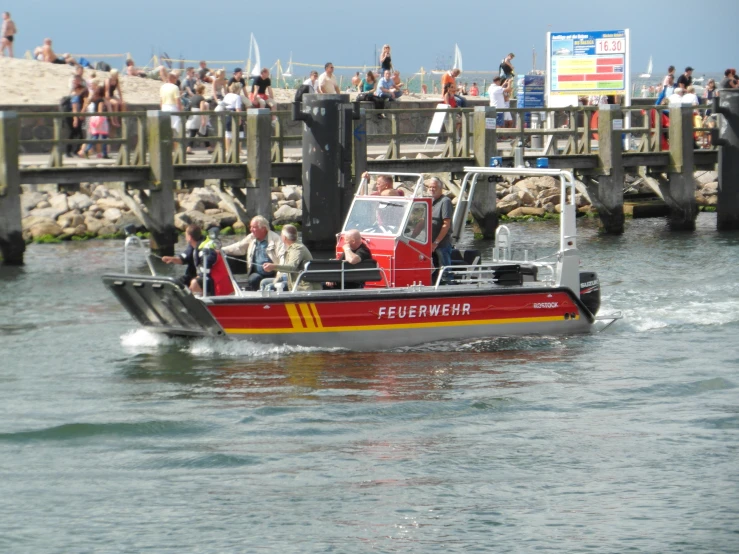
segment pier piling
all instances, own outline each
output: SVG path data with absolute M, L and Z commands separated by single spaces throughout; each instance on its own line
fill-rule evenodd
M 491 157 L 497 156 L 497 136 L 495 124 L 497 116 L 496 108 L 487 106 L 475 106 L 473 114 L 473 146 L 476 165 L 483 167 L 489 166 Z M 498 224 L 496 187 L 494 183 L 489 183 L 489 186 L 477 186 L 470 207 L 470 211 L 484 238 L 489 239 L 494 238 Z
M 150 163 L 150 175 L 151 187 L 147 194 L 141 194 L 154 227 L 150 230 L 150 245 L 152 250 L 159 255 L 173 255 L 178 238 L 174 224 L 175 212 L 173 145 L 173 132 L 171 124 L 171 117 L 169 113 L 156 110 L 147 111 L 148 143 Z
M 622 161 L 622 140 L 624 116 L 620 105 L 600 105 L 599 109 L 598 132 L 598 154 L 599 170 L 596 184 L 587 184 L 588 192 L 594 205 L 597 209 L 603 230 L 609 234 L 622 234 L 624 230 L 624 215 L 623 206 L 624 202 L 623 189 L 625 173 Z
M 247 109 L 246 126 L 247 152 L 247 171 L 246 211 L 250 217 L 257 215 L 264 215 L 270 221 L 272 217 L 271 200 L 271 139 L 272 131 L 270 110 L 266 108 Z
M 20 181 L 18 140 L 19 132 L 19 120 L 15 112 L 0 112 L 0 258 L 5 264 L 14 265 L 22 265 L 25 248 L 25 244 L 22 233 L 20 196 L 21 192 Z
M 717 199 L 717 230 L 739 230 L 739 89 L 721 89 L 719 99 L 715 104 L 717 110 L 723 117 L 718 131 L 719 157 L 719 180 L 720 186 Z
M 698 211 L 695 196 L 694 163 L 693 106 L 670 106 L 669 146 L 670 145 L 669 157 L 668 186 L 662 190 L 663 199 L 670 209 L 669 225 L 672 230 L 695 230 L 695 221 Z
M 303 242 L 311 250 L 334 250 L 336 243 L 336 234 L 340 229 L 343 222 L 341 218 L 342 200 L 341 174 L 345 168 L 342 163 L 340 126 L 343 106 L 349 102 L 349 94 L 307 94 L 302 97 L 302 109 L 298 110 L 297 119 L 303 121 L 302 156 L 303 210 Z

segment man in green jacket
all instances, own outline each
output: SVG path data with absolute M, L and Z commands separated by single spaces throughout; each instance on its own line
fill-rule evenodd
M 271 284 L 276 287 L 283 280 L 282 275 L 286 273 L 288 290 L 292 290 L 299 274 L 303 269 L 306 263 L 312 260 L 312 256 L 306 246 L 297 241 L 298 237 L 298 233 L 296 227 L 292 225 L 286 225 L 282 228 L 281 235 L 282 242 L 285 246 L 285 254 L 280 264 L 268 263 L 263 263 L 263 271 L 270 272 L 276 271 L 280 272 Z M 298 286 L 299 290 L 317 290 L 321 288 L 320 284 L 314 283 L 303 282 Z

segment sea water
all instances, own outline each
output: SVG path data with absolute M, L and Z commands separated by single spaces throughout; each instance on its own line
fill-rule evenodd
M 581 220 L 579 244 L 585 269 L 597 270 L 603 285 L 602 313 L 621 311 L 625 318 L 602 333 L 570 337 L 495 338 L 364 353 L 205 339 L 168 339 L 141 330 L 102 285 L 99 275 L 122 269 L 122 243 L 110 241 L 28 246 L 25 267 L 0 267 L 0 553 L 121 552 L 712 552 L 739 552 L 739 314 L 739 234 L 715 232 L 716 214 L 700 214 L 695 233 L 669 233 L 664 219 L 630 220 L 622 237 L 600 236 L 593 220 Z M 541 246 L 556 240 L 556 222 L 513 224 L 514 237 Z M 467 241 L 489 258 L 491 243 Z

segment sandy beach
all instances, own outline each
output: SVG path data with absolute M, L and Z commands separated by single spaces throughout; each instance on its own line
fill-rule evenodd
M 23 59 L 0 58 L 0 106 L 37 105 L 57 105 L 61 98 L 69 93 L 69 84 L 74 69 L 70 65 L 59 65 Z M 121 75 L 121 80 L 124 100 L 130 104 L 158 104 L 161 81 L 145 78 Z M 273 88 L 276 101 L 280 104 L 292 103 L 295 90 Z M 401 97 L 401 101 L 440 100 L 440 95 L 409 94 Z M 107 72 L 95 71 L 95 79 L 102 81 L 109 76 Z M 85 69 L 84 78 L 88 81 L 92 76 L 93 70 Z M 357 93 L 351 93 L 352 101 Z

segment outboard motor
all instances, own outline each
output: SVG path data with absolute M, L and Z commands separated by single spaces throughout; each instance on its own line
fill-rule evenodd
M 594 272 L 580 272 L 580 299 L 594 317 L 599 310 L 601 301 L 600 284 L 597 274 Z

